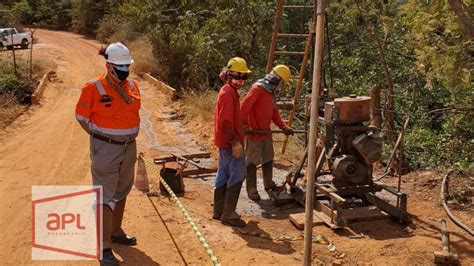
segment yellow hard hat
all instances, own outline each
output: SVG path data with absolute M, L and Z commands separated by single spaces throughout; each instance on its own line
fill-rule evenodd
M 288 66 L 280 64 L 281 65 L 277 65 L 273 68 L 273 72 L 275 73 L 286 82 L 290 79 L 291 75 L 291 72 Z
M 235 72 L 242 73 L 250 73 L 252 72 L 248 69 L 246 61 L 242 58 L 238 57 L 234 57 L 229 60 L 227 66 L 228 70 Z

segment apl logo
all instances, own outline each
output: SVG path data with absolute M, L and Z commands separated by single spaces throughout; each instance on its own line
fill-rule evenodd
M 34 186 L 32 189 L 32 259 L 37 260 L 67 260 L 90 259 L 99 259 L 101 254 L 101 223 L 102 211 L 100 202 L 102 194 L 101 187 L 79 186 Z
M 65 230 L 66 228 L 66 224 L 71 224 L 76 223 L 76 228 L 79 230 L 83 230 L 87 229 L 82 225 L 81 226 L 80 218 L 80 214 L 66 213 L 60 215 L 56 213 L 50 213 L 49 215 L 48 213 L 48 218 L 52 218 L 52 219 L 48 221 L 46 225 L 47 229 L 52 231 L 61 230 Z

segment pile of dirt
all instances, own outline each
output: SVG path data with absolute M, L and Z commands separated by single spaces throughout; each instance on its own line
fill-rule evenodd
M 474 214 L 474 176 L 468 173 L 464 172 L 456 172 L 450 176 L 448 180 L 447 203 L 453 210 L 468 211 Z
M 470 212 L 474 215 L 474 178 L 472 174 L 465 172 L 456 171 L 455 173 L 451 174 L 448 180 L 448 186 L 447 202 L 449 207 L 455 210 Z M 440 197 L 441 182 L 445 173 L 441 172 L 424 170 L 424 171 L 411 172 L 402 179 L 406 183 L 410 183 L 415 189 L 415 193 L 418 195 L 424 195 L 422 198 L 429 201 L 439 201 Z

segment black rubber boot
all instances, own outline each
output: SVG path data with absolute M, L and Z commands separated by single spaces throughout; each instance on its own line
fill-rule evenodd
M 272 161 L 262 164 L 262 168 L 264 183 L 265 190 L 271 200 L 275 201 L 277 199 L 276 184 L 272 179 L 273 179 L 273 161 Z
M 273 178 L 273 161 L 269 161 L 269 162 L 262 164 L 262 170 L 263 174 L 264 186 L 265 190 L 272 190 L 276 188 L 276 183 L 272 180 Z
M 257 169 L 256 165 L 250 163 L 247 167 L 246 186 L 247 193 L 249 198 L 250 199 L 254 201 L 258 201 L 261 199 L 258 193 L 257 186 Z
M 241 181 L 228 188 L 225 199 L 224 209 L 221 218 L 221 222 L 224 224 L 234 226 L 242 227 L 246 225 L 245 221 L 243 221 L 235 211 L 237 206 L 238 201 L 243 182 Z
M 213 216 L 212 218 L 216 220 L 220 220 L 221 217 L 224 209 L 224 207 L 226 196 L 227 188 L 227 184 L 223 186 L 223 187 L 214 189 L 214 211 Z

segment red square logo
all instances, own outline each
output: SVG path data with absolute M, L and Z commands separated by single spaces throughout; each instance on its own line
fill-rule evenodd
M 101 255 L 102 219 L 102 188 L 98 186 L 32 186 L 32 260 L 84 260 L 91 259 L 95 260 L 100 259 Z

